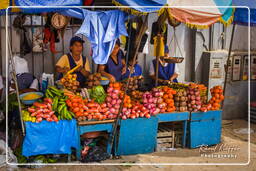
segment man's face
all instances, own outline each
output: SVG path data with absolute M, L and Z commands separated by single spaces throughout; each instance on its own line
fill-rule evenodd
M 82 53 L 83 47 L 81 42 L 75 42 L 70 48 L 72 53 L 76 55 L 80 55 Z
M 116 56 L 120 48 L 116 43 L 114 47 L 114 48 L 111 54 L 111 55 Z

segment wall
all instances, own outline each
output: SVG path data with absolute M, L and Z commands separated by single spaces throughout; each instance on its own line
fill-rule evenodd
M 197 30 L 196 37 L 195 60 L 195 81 L 200 82 L 201 80 L 201 73 L 203 70 L 202 59 L 202 55 L 204 50 L 203 41 L 209 50 L 210 48 L 214 51 L 222 49 L 228 50 L 231 38 L 232 25 L 227 27 L 223 28 L 222 24 L 217 23 L 212 26 L 212 32 L 211 34 L 210 29 Z M 248 116 L 248 81 L 238 81 L 234 82 L 227 82 L 226 92 L 225 96 L 226 96 L 223 109 L 223 119 L 243 118 Z M 248 27 L 242 26 L 237 25 L 235 29 L 232 50 L 235 51 L 248 51 Z M 253 38 L 256 37 L 256 27 L 251 27 L 251 52 L 256 50 L 256 40 Z M 255 86 L 255 81 L 251 81 L 251 86 Z M 204 42 L 201 35 L 204 37 L 205 41 Z M 212 39 L 209 38 L 212 33 Z M 201 32 L 203 34 L 200 34 L 197 32 Z M 225 64 L 226 58 L 224 62 Z

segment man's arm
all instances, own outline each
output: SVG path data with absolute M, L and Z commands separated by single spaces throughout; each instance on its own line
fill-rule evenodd
M 178 77 L 178 74 L 176 73 L 175 73 L 170 77 L 169 81 L 170 80 L 172 83 L 174 79 Z
M 100 75 L 107 77 L 110 81 L 111 82 L 115 82 L 116 81 L 114 76 L 106 72 L 105 71 L 105 65 L 99 65 L 98 72 L 102 74 Z
M 56 68 L 56 72 L 60 73 L 64 73 L 63 74 L 69 71 L 69 68 L 67 67 L 61 67 L 57 65 L 56 64 L 55 70 Z

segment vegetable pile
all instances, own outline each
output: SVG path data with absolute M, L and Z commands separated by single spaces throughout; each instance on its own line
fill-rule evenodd
M 57 88 L 53 86 L 49 86 L 47 90 L 46 91 L 46 97 L 49 97 L 53 99 L 52 108 L 53 110 L 57 112 L 59 121 L 60 120 L 71 120 L 74 116 L 74 114 L 72 112 L 68 111 L 67 106 L 65 101 L 68 99 L 68 96 L 65 95 L 73 94 L 73 92 L 65 89 L 63 91 L 58 89 Z
M 75 79 L 77 79 L 77 75 L 75 74 L 68 74 L 64 75 L 63 79 L 62 77 L 60 81 L 63 86 L 67 89 L 71 91 L 72 91 L 76 92 L 78 88 L 79 84 L 79 82 Z
M 174 96 L 176 111 L 183 112 L 188 110 L 187 107 L 188 104 L 187 103 L 188 99 L 186 90 L 184 89 L 178 89 L 176 94 Z
M 100 73 L 97 73 L 89 75 L 87 82 L 87 87 L 89 88 L 93 88 L 91 87 L 100 85 L 101 75 Z
M 136 100 L 141 101 L 141 100 L 143 96 L 143 92 L 141 92 L 136 90 L 131 92 L 131 97 Z
M 211 110 L 219 110 L 220 108 L 220 104 L 224 99 L 223 91 L 221 86 L 214 86 L 214 87 L 210 89 L 211 95 L 212 97 L 209 102 L 211 105 Z
M 131 106 L 133 107 L 129 108 L 124 107 L 121 114 L 122 119 L 124 120 L 129 118 L 134 119 L 139 117 L 143 117 L 150 118 L 150 114 L 148 109 L 141 104 L 137 102 L 136 102 Z
M 108 116 L 109 119 L 113 119 L 117 117 L 121 102 L 122 102 L 120 95 L 122 85 L 119 83 L 110 83 L 110 84 L 107 90 L 107 94 L 106 101 L 107 107 L 108 107 L 110 112 Z
M 144 80 L 142 76 L 136 76 L 134 77 L 130 77 L 130 83 L 129 81 L 128 91 L 130 91 L 137 90 L 141 85 L 143 81 Z M 128 79 L 127 79 L 123 81 L 128 81 Z M 123 88 L 125 88 L 124 86 Z
M 171 88 L 167 86 L 163 86 L 162 89 L 163 93 L 164 91 L 163 99 L 166 104 L 167 104 L 166 107 L 166 112 L 173 112 L 177 109 L 176 108 L 174 105 L 174 98 L 173 100 L 175 93 L 176 95 L 176 91 Z
M 58 118 L 57 117 L 54 113 L 56 112 L 52 110 L 52 99 L 48 98 L 44 98 L 44 102 L 43 103 L 35 102 L 34 101 L 33 106 L 28 108 L 28 112 L 29 112 L 31 117 L 36 117 L 36 122 L 38 123 L 42 121 L 44 119 L 50 122 L 53 121 L 58 122 Z M 33 123 L 33 120 L 32 121 Z
M 103 87 L 99 85 L 100 86 L 95 86 L 91 89 L 89 90 L 90 98 L 94 100 L 96 102 L 100 104 L 104 102 L 106 97 L 106 95 L 105 91 Z
M 202 103 L 201 102 L 200 92 L 198 88 L 196 86 L 195 88 L 189 87 L 187 91 L 188 97 L 188 111 L 192 112 L 196 112 L 200 110 L 201 108 Z
M 163 98 L 164 92 L 159 88 L 153 88 L 151 92 L 145 92 L 143 95 L 143 103 L 144 107 L 146 107 L 149 111 L 151 115 L 155 115 L 161 112 L 162 113 L 164 113 L 166 110 L 166 106 L 167 106 L 165 102 L 164 103 L 162 96 Z

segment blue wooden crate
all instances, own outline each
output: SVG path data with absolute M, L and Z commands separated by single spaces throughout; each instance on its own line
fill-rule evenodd
M 110 134 L 111 132 L 112 134 L 113 127 L 113 123 L 104 123 L 102 124 L 83 125 L 78 125 L 78 139 L 80 144 L 80 136 L 84 134 L 85 133 L 99 131 L 105 131 Z M 81 153 L 81 145 L 80 145 L 78 150 L 76 152 L 76 156 L 79 161 L 81 157 L 80 151 Z M 107 146 L 107 153 L 111 154 L 111 148 L 110 150 L 111 146 L 109 141 L 108 143 Z
M 189 147 L 191 148 L 195 148 L 199 147 L 203 145 L 213 145 L 217 144 L 221 142 L 221 120 L 222 112 L 223 111 L 219 110 L 218 111 L 198 112 L 193 112 L 191 113 L 191 117 L 189 123 Z
M 123 155 L 142 154 L 147 153 L 154 152 L 155 148 L 156 148 L 157 136 L 158 118 L 156 117 L 152 117 L 150 118 L 139 118 L 133 119 L 121 120 L 120 124 L 120 128 L 116 152 L 116 155 Z

